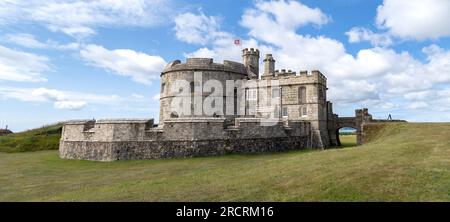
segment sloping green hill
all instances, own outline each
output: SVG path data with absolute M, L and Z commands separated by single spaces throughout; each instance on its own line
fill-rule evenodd
M 50 150 L 54 150 L 58 149 L 60 136 L 63 123 L 58 123 L 47 126 L 18 133 L 11 134 L 4 136 L 0 136 L 0 152 L 24 152 L 29 151 Z
M 371 131 L 370 143 L 362 146 L 322 151 L 299 151 L 258 155 L 229 155 L 217 157 L 139 161 L 121 161 L 107 163 L 58 159 L 56 151 L 29 152 L 23 153 L 0 153 L 0 200 L 7 201 L 151 201 L 450 201 L 450 124 L 426 123 L 396 123 L 368 127 L 367 131 Z

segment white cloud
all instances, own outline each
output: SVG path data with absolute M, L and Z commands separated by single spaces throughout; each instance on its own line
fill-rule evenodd
M 393 42 L 391 38 L 388 34 L 384 33 L 385 34 L 375 33 L 368 29 L 359 27 L 354 27 L 349 31 L 345 33 L 348 37 L 348 41 L 351 43 L 356 43 L 364 41 L 368 41 L 374 46 L 383 46 L 383 47 L 391 45 Z
M 28 48 L 37 49 L 43 49 L 43 48 L 47 49 L 68 50 L 75 50 L 79 48 L 80 44 L 74 42 L 66 44 L 61 44 L 55 41 L 49 40 L 45 42 L 40 42 L 42 41 L 37 40 L 35 36 L 27 33 L 17 33 L 15 34 L 8 34 L 1 36 L 0 37 L 0 41 L 6 42 L 21 46 Z
M 70 98 L 74 96 L 69 96 L 67 92 L 65 92 L 53 89 L 41 88 L 24 88 L 4 87 L 0 87 L 0 96 L 4 98 L 8 98 L 17 99 L 21 101 L 30 102 L 53 102 L 55 108 L 60 109 L 65 109 L 78 110 L 84 107 L 87 103 L 84 101 L 74 98 Z
M 171 10 L 169 0 L 101 0 L 83 1 L 61 0 L 53 0 L 43 1 L 39 0 L 21 1 L 9 0 L 0 2 L 0 24 L 4 25 L 21 22 L 36 22 L 41 24 L 53 31 L 61 32 L 79 38 L 83 38 L 92 35 L 96 33 L 95 28 L 102 27 L 133 26 L 136 27 L 149 27 L 164 23 Z
M 48 64 L 49 60 L 47 57 L 11 49 L 0 45 L 0 81 L 4 80 L 8 81 L 29 82 L 37 82 L 46 81 L 47 79 L 43 76 L 43 72 L 51 70 Z
M 160 74 L 166 63 L 162 57 L 149 55 L 141 52 L 137 52 L 129 49 L 120 49 L 110 50 L 98 45 L 87 45 L 80 51 L 80 55 L 88 64 L 105 69 L 119 75 L 130 77 L 133 81 L 145 84 L 150 84 L 151 80 L 158 79 Z
M 53 102 L 54 108 L 59 109 L 80 110 L 89 104 L 106 105 L 117 105 L 124 102 L 128 103 L 131 101 L 136 101 L 136 98 L 126 98 L 115 95 L 101 95 L 90 93 L 84 93 L 69 91 L 64 91 L 53 89 L 46 88 L 42 87 L 38 88 L 26 88 L 10 87 L 0 86 L 0 98 L 7 99 L 14 99 L 25 102 L 34 102 L 38 103 L 47 102 Z
M 75 110 L 79 110 L 86 106 L 86 102 L 82 101 L 57 101 L 54 103 L 54 107 L 58 109 L 64 109 Z
M 408 105 L 407 108 L 412 109 L 422 109 L 430 106 L 425 102 L 421 101 L 419 102 L 413 102 Z
M 266 2 L 260 1 L 256 2 L 255 9 L 249 9 L 244 12 L 241 21 L 241 25 L 250 29 L 249 35 L 270 43 L 289 44 L 288 42 L 283 42 L 283 40 L 291 38 L 292 33 L 298 28 L 310 24 L 320 26 L 326 24 L 330 21 L 330 18 L 317 8 L 313 9 L 296 1 L 270 1 Z
M 243 21 L 244 26 L 266 25 L 264 23 L 260 24 L 256 24 L 255 22 L 268 19 L 267 20 L 271 24 L 275 24 L 279 25 L 283 29 L 290 30 L 294 30 L 298 28 L 309 24 L 313 24 L 319 26 L 326 24 L 331 21 L 331 18 L 325 14 L 318 8 L 311 8 L 299 2 L 290 0 L 287 1 L 283 0 L 278 1 L 260 1 L 256 3 L 256 9 L 250 9 L 245 12 Z M 274 19 L 270 19 L 269 14 L 273 15 Z M 251 17 L 255 17 L 254 21 Z
M 364 80 L 346 80 L 344 84 L 336 86 L 331 86 L 332 95 L 329 95 L 333 98 L 332 101 L 338 101 L 342 103 L 353 103 L 362 101 L 367 100 L 380 100 L 376 85 L 368 82 Z M 353 93 L 349 94 L 348 91 L 350 90 L 358 93 Z
M 33 35 L 24 33 L 21 33 L 17 34 L 8 34 L 4 36 L 1 37 L 2 40 L 26 47 L 31 48 L 44 48 L 45 46 L 45 44 L 38 41 L 37 41 Z
M 377 10 L 376 22 L 379 27 L 387 29 L 390 33 L 401 38 L 422 40 L 427 39 L 434 39 L 445 36 L 450 36 L 450 1 L 446 0 L 384 0 L 382 5 L 379 6 Z
M 185 13 L 177 15 L 174 20 L 175 22 L 175 29 L 174 27 L 176 37 L 180 40 L 188 43 L 192 43 L 204 45 L 208 44 L 211 41 L 223 35 L 227 34 L 219 31 L 219 18 L 212 16 L 207 16 L 202 13 L 197 14 L 189 13 Z

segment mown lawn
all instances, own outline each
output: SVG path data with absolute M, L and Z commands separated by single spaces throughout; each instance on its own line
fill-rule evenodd
M 56 151 L 47 151 L 12 153 L 0 153 L 0 201 L 7 201 L 450 201 L 450 124 L 424 123 L 395 123 L 376 128 L 376 135 L 370 143 L 362 146 L 318 151 L 311 150 L 255 155 L 230 155 L 214 157 L 162 160 L 103 162 L 64 160 L 59 159 Z

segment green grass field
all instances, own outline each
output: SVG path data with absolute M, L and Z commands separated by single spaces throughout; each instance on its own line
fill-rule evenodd
M 0 201 L 7 201 L 450 201 L 450 124 L 426 123 L 396 123 L 373 127 L 371 139 L 367 145 L 316 151 L 310 150 L 254 155 L 229 155 L 217 157 L 191 158 L 184 159 L 110 162 L 109 163 L 58 159 L 56 150 L 32 152 L 0 153 Z M 340 139 L 345 144 L 350 144 L 351 136 L 346 136 Z
M 62 127 L 62 123 L 59 123 L 36 129 L 30 130 L 24 132 L 11 134 L 6 136 L 0 136 L 0 152 L 9 152 L 7 153 L 16 152 L 26 152 L 30 151 L 51 150 L 57 150 L 59 146 L 59 141 Z

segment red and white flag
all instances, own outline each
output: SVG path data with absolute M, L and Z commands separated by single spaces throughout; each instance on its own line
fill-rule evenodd
M 234 44 L 240 46 L 241 44 L 241 40 L 239 39 L 235 39 L 234 42 Z

